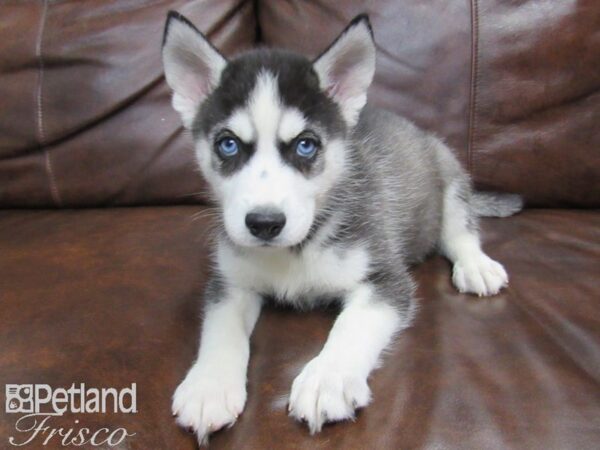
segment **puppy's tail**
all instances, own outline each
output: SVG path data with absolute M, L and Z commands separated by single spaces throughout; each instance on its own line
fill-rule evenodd
M 518 213 L 523 207 L 523 200 L 521 196 L 514 194 L 507 194 L 491 192 L 474 192 L 471 198 L 470 206 L 475 214 L 481 217 L 507 217 Z

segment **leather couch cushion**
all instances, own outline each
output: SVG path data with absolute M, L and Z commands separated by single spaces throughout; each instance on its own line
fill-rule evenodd
M 57 2 L 47 1 L 36 2 L 0 2 L 0 15 L 3 25 L 0 29 L 0 119 L 0 206 L 63 206 L 182 202 L 197 201 L 196 193 L 203 188 L 194 163 L 190 138 L 182 132 L 179 119 L 170 106 L 170 95 L 163 78 L 160 50 L 167 9 L 178 9 L 192 19 L 227 55 L 253 45 L 255 40 L 254 10 L 251 3 L 231 0 L 148 1 L 128 0 Z
M 480 188 L 522 193 L 530 205 L 600 206 L 600 132 L 600 43 L 598 27 L 600 20 L 600 2 L 593 0 L 559 3 L 543 0 L 477 0 L 470 2 L 462 0 L 377 0 L 372 2 L 323 0 L 317 2 L 266 0 L 260 3 L 259 18 L 263 40 L 267 45 L 283 46 L 316 56 L 356 14 L 367 11 L 371 16 L 378 48 L 377 73 L 370 97 L 372 101 L 407 117 L 422 127 L 434 131 L 451 145 Z
M 600 439 L 600 293 L 598 256 L 600 252 L 600 216 L 594 212 L 545 210 L 529 210 L 511 219 L 483 221 L 483 244 L 490 254 L 505 264 L 511 277 L 510 287 L 500 295 L 484 299 L 459 294 L 450 284 L 450 265 L 440 257 L 433 257 L 415 269 L 421 308 L 413 327 L 402 334 L 370 381 L 374 396 L 373 404 L 358 415 L 356 422 L 327 426 L 320 435 L 310 437 L 306 428 L 286 417 L 286 395 L 298 370 L 320 350 L 335 316 L 335 311 L 297 312 L 268 306 L 259 320 L 252 342 L 248 406 L 235 426 L 212 437 L 211 449 L 281 449 L 512 448 L 595 449 Z M 194 439 L 176 426 L 170 412 L 170 396 L 196 356 L 200 323 L 201 293 L 207 277 L 208 212 L 195 206 L 66 211 L 0 211 L 0 348 L 0 383 L 47 383 L 56 387 L 81 382 L 97 387 L 138 385 L 138 414 L 72 415 L 53 419 L 54 424 L 72 428 L 74 418 L 87 427 L 125 427 L 134 434 L 127 449 L 195 449 Z M 15 414 L 7 414 L 0 412 L 0 437 L 14 436 Z M 64 448 L 53 443 L 45 448 Z
M 600 3 L 594 0 L 555 3 L 542 0 L 483 0 L 468 2 L 461 0 L 378 0 L 371 2 L 322 0 L 318 2 L 263 0 L 259 2 L 226 0 L 173 0 L 161 2 L 125 0 L 65 2 L 2 2 L 0 12 L 5 24 L 0 33 L 0 206 L 59 206 L 181 203 L 206 200 L 193 160 L 189 136 L 182 133 L 178 118 L 172 110 L 160 63 L 160 43 L 166 10 L 176 8 L 191 18 L 227 55 L 252 46 L 258 37 L 267 45 L 282 46 L 316 56 L 353 16 L 365 10 L 371 14 L 379 50 L 377 76 L 371 92 L 372 101 L 405 116 L 447 140 L 481 188 L 522 193 L 531 206 L 598 206 L 600 202 L 600 135 L 597 131 L 600 118 L 600 42 L 596 25 L 600 19 Z
M 600 204 L 600 2 L 592 0 L 558 3 L 539 0 L 516 2 L 505 0 L 487 0 L 478 2 L 476 31 L 478 40 L 476 51 L 477 64 L 475 68 L 472 114 L 473 127 L 469 166 L 477 181 L 485 188 L 524 192 L 532 205 L 591 206 Z

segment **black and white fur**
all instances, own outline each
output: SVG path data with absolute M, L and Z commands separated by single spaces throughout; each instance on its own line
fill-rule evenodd
M 173 105 L 194 137 L 197 160 L 219 208 L 222 227 L 216 246 L 216 269 L 206 291 L 206 308 L 199 357 L 173 396 L 173 411 L 180 425 L 192 428 L 203 443 L 211 432 L 234 423 L 246 403 L 246 374 L 249 356 L 249 339 L 265 297 L 306 308 L 323 301 L 339 301 L 342 309 L 321 352 L 304 367 L 291 386 L 289 414 L 308 423 L 311 433 L 320 431 L 325 422 L 349 419 L 372 400 L 367 379 L 394 335 L 409 325 L 414 314 L 414 285 L 407 268 L 437 249 L 453 262 L 453 281 L 458 291 L 491 296 L 509 283 L 504 267 L 482 252 L 477 226 L 477 215 L 507 216 L 521 209 L 519 197 L 472 193 L 470 180 L 445 144 L 394 114 L 366 106 L 366 95 L 375 70 L 375 48 L 368 18 L 363 15 L 356 18 L 314 63 L 302 56 L 279 50 L 257 49 L 227 61 L 191 23 L 177 13 L 170 13 L 166 26 L 163 53 L 166 79 L 173 91 Z M 278 236 L 268 241 L 253 236 L 244 222 L 249 213 L 266 208 L 285 215 L 285 225 Z M 299 157 L 293 150 L 299 138 L 308 135 L 318 143 L 318 153 L 309 160 Z M 223 134 L 237 138 L 241 148 L 234 158 L 224 158 L 217 150 L 216 143 Z

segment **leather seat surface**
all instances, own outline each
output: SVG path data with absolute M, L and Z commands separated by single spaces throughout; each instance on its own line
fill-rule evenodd
M 511 277 L 510 287 L 498 296 L 482 299 L 457 293 L 450 283 L 450 264 L 436 255 L 413 270 L 419 286 L 420 311 L 412 328 L 403 333 L 386 356 L 384 366 L 369 378 L 374 398 L 372 405 L 358 414 L 356 422 L 327 426 L 320 435 L 310 437 L 306 428 L 286 417 L 286 398 L 293 379 L 305 363 L 318 353 L 335 316 L 335 310 L 303 312 L 267 306 L 258 322 L 252 342 L 248 405 L 235 427 L 214 435 L 210 448 L 239 449 L 387 449 L 410 448 L 478 449 L 534 448 L 553 449 L 595 449 L 600 441 L 600 215 L 593 211 L 528 210 L 510 219 L 489 219 L 482 222 L 484 248 L 505 265 Z M 138 388 L 138 414 L 78 415 L 83 427 L 123 427 L 135 434 L 124 449 L 194 449 L 194 438 L 177 427 L 170 413 L 170 396 L 192 362 L 198 346 L 202 290 L 208 275 L 209 212 L 199 206 L 76 210 L 0 210 L 0 383 L 42 383 L 67 387 L 80 382 L 99 387 L 125 387 L 136 381 Z M 0 437 L 15 436 L 15 414 L 0 413 Z M 53 423 L 72 428 L 75 416 L 67 415 Z M 63 448 L 54 440 L 44 448 Z

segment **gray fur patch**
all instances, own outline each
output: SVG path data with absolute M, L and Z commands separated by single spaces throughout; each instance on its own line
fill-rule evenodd
M 475 192 L 471 198 L 471 207 L 474 213 L 482 217 L 507 217 L 518 213 L 523 207 L 523 200 L 521 196 L 514 194 L 508 194 L 489 192 Z

